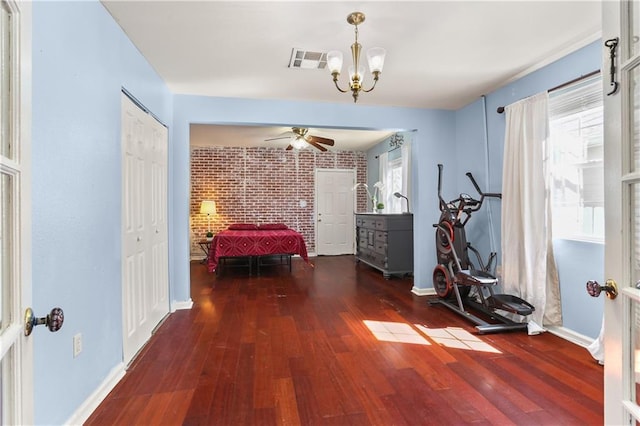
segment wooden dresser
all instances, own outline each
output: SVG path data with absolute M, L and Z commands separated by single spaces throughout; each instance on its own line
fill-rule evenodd
M 390 214 L 356 213 L 356 262 L 363 262 L 383 272 L 384 278 L 389 279 L 393 274 L 400 275 L 413 273 L 413 214 Z

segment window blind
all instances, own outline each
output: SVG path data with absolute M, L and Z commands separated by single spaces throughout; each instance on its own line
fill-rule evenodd
M 601 75 L 598 74 L 557 90 L 549 93 L 549 116 L 556 120 L 576 113 L 594 108 L 602 107 L 603 101 L 603 93 Z

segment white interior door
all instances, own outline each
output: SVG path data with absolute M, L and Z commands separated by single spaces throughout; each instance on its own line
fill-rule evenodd
M 640 382 L 640 57 L 640 4 L 636 2 L 616 1 L 604 1 L 603 6 L 603 41 L 620 38 L 615 53 L 615 74 L 610 76 L 610 49 L 603 46 L 603 64 L 602 69 L 605 94 L 615 88 L 611 81 L 619 82 L 618 91 L 604 97 L 605 134 L 605 274 L 608 279 L 616 281 L 621 295 L 605 302 L 605 331 L 604 335 L 605 363 L 605 424 L 629 424 L 640 421 L 640 394 L 638 390 Z
M 354 220 L 354 195 L 352 189 L 355 183 L 355 170 L 316 169 L 316 223 L 316 250 L 318 255 L 331 255 L 354 254 L 354 235 L 355 231 Z
M 3 424 L 33 424 L 33 389 L 32 338 L 24 335 L 24 311 L 31 303 L 31 226 L 30 217 L 31 199 L 30 195 L 31 75 L 31 6 L 29 2 L 0 1 L 0 60 L 1 64 L 0 97 L 2 104 L 0 116 L 0 243 L 1 247 L 0 268 L 1 291 L 0 296 L 0 418 Z
M 151 256 L 151 277 L 150 286 L 152 294 L 149 298 L 152 321 L 156 324 L 169 312 L 168 279 L 168 234 L 167 211 L 167 190 L 168 129 L 153 119 L 151 130 L 151 148 L 148 154 L 151 170 L 151 187 L 147 189 L 150 195 L 149 216 L 148 241 L 150 242 Z
M 122 198 L 123 254 L 122 277 L 123 311 L 123 359 L 127 365 L 149 338 L 153 330 L 169 311 L 168 291 L 167 196 L 167 129 L 150 115 L 141 109 L 122 93 L 122 155 L 123 185 Z

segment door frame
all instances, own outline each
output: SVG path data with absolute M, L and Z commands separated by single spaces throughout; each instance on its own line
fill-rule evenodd
M 14 147 L 14 154 L 0 165 L 4 172 L 13 177 L 14 181 L 11 191 L 12 201 L 10 214 L 14 230 L 9 234 L 11 255 L 9 266 L 9 301 L 3 307 L 3 320 L 10 320 L 0 333 L 0 340 L 2 367 L 2 399 L 0 403 L 3 422 L 19 424 L 34 424 L 33 359 L 33 339 L 24 333 L 24 312 L 32 303 L 31 210 L 31 173 L 32 81 L 32 2 L 18 2 L 14 0 L 2 0 L 12 17 L 10 53 L 14 59 L 9 65 L 10 71 L 15 78 L 10 79 L 10 109 L 13 114 L 10 120 L 11 134 L 10 138 Z
M 317 255 L 319 244 L 318 221 L 318 183 L 320 174 L 325 173 L 345 173 L 347 172 L 351 174 L 353 179 L 352 182 L 355 184 L 357 177 L 357 171 L 355 168 L 347 169 L 334 169 L 316 168 L 315 171 L 314 198 L 314 229 L 316 253 Z M 353 255 L 355 252 L 355 222 L 353 223 L 351 237 L 351 249 Z M 353 211 L 355 214 L 356 199 L 355 190 L 352 198 L 350 197 Z
M 638 367 L 632 358 L 631 344 L 635 321 L 632 314 L 632 308 L 640 303 L 640 291 L 632 285 L 631 235 L 631 190 L 633 184 L 640 184 L 640 173 L 632 171 L 630 148 L 633 143 L 633 136 L 629 129 L 633 122 L 630 107 L 631 70 L 638 68 L 639 57 L 630 61 L 629 44 L 629 3 L 620 0 L 602 2 L 602 41 L 618 37 L 620 41 L 617 48 L 614 79 L 621 84 L 615 94 L 604 96 L 605 238 L 605 277 L 616 281 L 620 287 L 620 296 L 612 300 L 607 298 L 604 303 L 604 412 L 604 424 L 630 424 L 632 414 L 640 419 L 640 411 L 632 387 L 636 380 L 633 376 L 634 367 Z M 610 70 L 609 48 L 602 46 L 603 70 Z M 606 95 L 611 91 L 610 78 L 603 78 L 603 90 Z

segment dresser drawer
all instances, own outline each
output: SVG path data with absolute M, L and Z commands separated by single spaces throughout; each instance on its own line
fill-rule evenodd
M 377 260 L 380 256 L 373 252 L 365 249 L 366 250 L 360 250 L 359 255 L 359 256 L 362 260 L 376 264 L 378 264 L 378 260 Z
M 386 243 L 387 241 L 387 233 L 383 231 L 376 231 L 375 233 L 375 237 L 376 245 L 378 242 L 382 242 Z
M 375 249 L 374 247 L 375 252 L 379 253 L 380 254 L 386 255 L 387 251 L 387 245 L 385 241 L 376 241 L 375 244 Z
M 387 257 L 386 255 L 377 253 L 373 253 L 372 256 L 372 262 L 377 265 L 383 268 L 387 268 Z
M 376 219 L 368 218 L 362 218 L 362 223 L 361 225 L 363 228 L 376 229 L 376 225 L 377 221 Z

